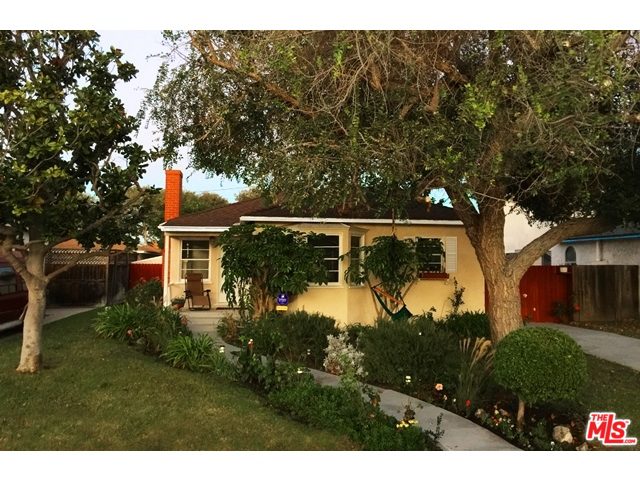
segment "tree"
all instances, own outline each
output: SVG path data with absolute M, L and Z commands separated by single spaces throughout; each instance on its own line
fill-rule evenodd
M 240 191 L 235 198 L 236 202 L 239 202 L 253 199 L 262 198 L 262 192 L 258 189 L 254 187 L 250 187 Z
M 162 233 L 158 227 L 164 220 L 164 202 L 165 194 L 164 189 L 160 189 L 155 193 L 147 198 L 149 209 L 143 221 L 143 228 L 142 235 L 146 243 L 156 242 L 162 247 L 163 241 L 163 237 Z M 204 192 L 199 194 L 195 192 L 187 191 L 183 191 L 181 209 L 181 214 L 188 214 L 195 213 L 219 207 L 229 203 L 224 197 L 212 192 Z
M 0 252 L 27 284 L 29 298 L 24 320 L 24 332 L 18 372 L 37 372 L 42 364 L 42 324 L 46 303 L 45 291 L 50 281 L 86 257 L 106 253 L 114 243 L 137 245 L 137 231 L 144 208 L 141 194 L 126 196 L 144 172 L 149 155 L 130 138 L 138 125 L 136 118 L 126 115 L 122 102 L 114 96 L 116 81 L 129 81 L 137 72 L 133 65 L 122 60 L 122 52 L 112 47 L 108 52 L 99 50 L 97 33 L 84 31 L 1 31 L 0 36 Z M 57 242 L 76 238 L 88 251 L 48 275 L 44 269 L 45 256 Z M 89 251 L 95 244 L 102 246 L 98 251 Z
M 437 188 L 444 188 L 474 248 L 486 280 L 493 341 L 522 325 L 518 284 L 521 277 L 534 260 L 565 237 L 604 231 L 618 223 L 640 218 L 637 129 L 640 122 L 638 65 L 640 50 L 635 32 L 529 31 L 449 31 L 211 32 L 197 31 L 167 35 L 185 61 L 174 68 L 165 63 L 147 100 L 148 114 L 163 130 L 164 153 L 169 162 L 177 158 L 180 145 L 191 145 L 192 166 L 238 178 L 271 193 L 295 211 L 310 205 L 315 212 L 334 206 L 351 208 L 361 203 L 401 209 L 409 200 Z M 504 249 L 505 206 L 512 204 L 525 211 L 532 221 L 546 222 L 552 228 L 507 260 Z
M 241 310 L 257 318 L 270 311 L 274 311 L 276 297 L 281 292 L 293 295 L 305 292 L 310 282 L 327 283 L 327 273 L 321 250 L 314 248 L 309 241 L 320 236 L 315 234 L 307 234 L 276 226 L 257 226 L 253 224 L 244 224 L 231 227 L 219 236 L 219 244 L 224 250 L 221 266 L 224 271 L 224 281 L 222 288 L 230 305 L 239 306 Z

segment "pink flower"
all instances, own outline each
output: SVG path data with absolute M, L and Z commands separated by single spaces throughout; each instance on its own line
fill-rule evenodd
M 443 384 L 439 383 L 438 382 L 435 386 L 435 390 L 440 391 L 444 390 L 443 389 Z
M 133 332 L 132 329 L 129 329 L 127 332 L 127 336 L 131 337 L 133 336 Z

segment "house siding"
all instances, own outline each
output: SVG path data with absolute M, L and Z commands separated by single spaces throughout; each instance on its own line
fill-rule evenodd
M 419 279 L 406 295 L 405 301 L 410 311 L 416 315 L 434 308 L 436 318 L 445 315 L 451 308 L 449 300 L 454 291 L 453 279 L 457 280 L 459 287 L 465 288 L 463 310 L 484 310 L 484 279 L 474 251 L 462 226 L 400 225 L 396 225 L 397 238 L 434 237 L 448 240 L 447 245 L 456 244 L 455 272 L 449 272 L 449 279 Z M 301 310 L 317 312 L 334 317 L 342 325 L 354 323 L 373 324 L 377 316 L 377 303 L 366 286 L 351 286 L 344 280 L 344 273 L 350 262 L 346 259 L 339 264 L 340 272 L 338 283 L 324 285 L 311 285 L 306 293 L 294 297 L 290 304 L 290 311 Z M 358 223 L 352 224 L 286 224 L 290 228 L 305 232 L 314 232 L 340 236 L 340 255 L 350 252 L 350 236 L 355 233 L 364 235 L 365 245 L 371 245 L 375 237 L 391 235 L 391 225 Z M 165 253 L 168 257 L 168 286 L 165 292 L 165 302 L 169 302 L 171 298 L 183 295 L 185 282 L 180 277 L 181 239 L 214 238 L 212 234 L 192 235 L 170 235 Z M 220 248 L 212 244 L 210 248 L 210 279 L 204 282 L 206 288 L 211 289 L 212 305 L 225 306 L 219 293 L 220 281 L 219 260 L 221 256 Z

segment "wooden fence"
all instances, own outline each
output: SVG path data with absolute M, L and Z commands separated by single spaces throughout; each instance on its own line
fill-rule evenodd
M 159 281 L 162 277 L 162 264 L 131 263 L 129 267 L 129 288 L 131 288 L 141 281 L 147 281 L 156 277 Z
M 572 267 L 566 266 L 531 266 L 520 281 L 521 313 L 523 318 L 536 322 L 562 322 L 562 314 L 571 308 L 572 274 Z
M 635 265 L 599 265 L 595 266 L 573 266 L 573 300 L 579 307 L 579 311 L 574 314 L 574 319 L 582 321 L 601 321 L 599 322 L 639 319 L 639 267 Z

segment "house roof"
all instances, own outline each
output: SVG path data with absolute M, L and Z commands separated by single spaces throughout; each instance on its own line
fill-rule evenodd
M 233 203 L 202 212 L 184 215 L 165 222 L 162 227 L 170 227 L 172 231 L 179 227 L 227 227 L 245 221 L 285 221 L 300 222 L 312 220 L 321 221 L 361 221 L 365 224 L 367 220 L 371 221 L 389 223 L 392 218 L 391 209 L 380 215 L 369 209 L 350 210 L 341 212 L 336 209 L 332 209 L 315 216 L 300 214 L 294 214 L 284 207 L 276 205 L 268 206 L 264 199 L 251 199 L 245 201 Z M 436 204 L 432 205 L 428 209 L 425 204 L 415 201 L 407 209 L 407 219 L 411 221 L 440 222 L 456 222 L 460 221 L 452 208 Z
M 59 250 L 80 250 L 84 252 L 85 248 L 75 239 L 71 239 L 55 245 L 52 249 Z M 161 254 L 162 251 L 157 244 L 152 244 L 150 245 L 140 245 L 133 251 L 137 253 Z M 129 248 L 123 244 L 116 244 L 111 247 L 111 251 L 124 251 Z M 95 244 L 95 249 L 101 249 L 100 245 Z
M 566 244 L 570 244 L 588 242 L 606 240 L 625 240 L 640 239 L 640 229 L 619 227 L 611 231 L 599 234 L 570 237 L 564 240 L 560 243 Z

